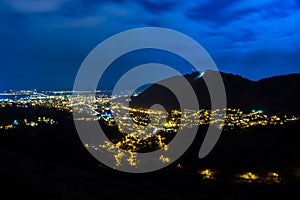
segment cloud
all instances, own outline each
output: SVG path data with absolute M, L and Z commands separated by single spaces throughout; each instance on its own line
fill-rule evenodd
M 139 2 L 145 9 L 153 13 L 168 12 L 170 12 L 178 3 L 178 2 L 171 0 L 144 0 Z
M 275 74 L 299 71 L 300 21 L 300 5 L 298 1 L 288 0 L 284 2 L 277 0 L 254 1 L 250 0 L 241 1 L 233 0 L 212 1 L 208 0 L 179 1 L 163 0 L 99 0 L 3 0 L 0 4 L 0 48 L 2 64 L 4 68 L 4 72 L 0 74 L 0 80 L 9 79 L 5 74 L 14 74 L 9 82 L 16 85 L 26 85 L 24 75 L 34 80 L 33 76 L 38 75 L 46 87 L 48 82 L 60 71 L 56 85 L 60 83 L 70 86 L 73 78 L 68 76 L 68 71 L 73 77 L 82 61 L 89 51 L 103 40 L 119 32 L 132 28 L 147 26 L 153 26 L 171 28 L 189 35 L 200 43 L 213 57 L 221 70 L 237 73 L 253 79 Z M 32 85 L 40 83 L 33 81 Z M 64 77 L 68 77 L 66 82 Z
M 289 15 L 294 12 L 297 12 L 299 6 L 293 0 L 282 3 L 282 1 L 276 0 L 256 1 L 248 0 L 244 1 L 234 0 L 225 0 L 221 1 L 201 1 L 197 4 L 190 5 L 185 12 L 186 15 L 189 19 L 194 20 L 201 22 L 211 23 L 216 26 L 222 26 L 228 23 L 233 22 L 237 20 L 241 20 L 255 14 L 261 18 L 261 20 L 270 19 L 275 19 L 284 17 Z
M 229 21 L 235 18 L 238 14 L 238 13 L 233 12 L 229 12 L 231 7 L 238 1 L 235 0 L 225 0 L 221 1 L 204 1 L 199 3 L 195 5 L 189 6 L 191 7 L 187 9 L 186 13 L 187 17 L 193 20 L 200 21 L 206 21 L 215 23 L 218 25 L 220 25 Z M 239 12 L 245 14 L 246 13 L 248 9 L 244 9 L 244 11 L 240 10 Z M 251 10 L 248 11 L 251 12 Z
M 6 0 L 5 3 L 9 5 L 14 9 L 18 11 L 25 12 L 48 12 L 57 10 L 63 3 L 67 1 L 68 0 L 45 0 L 41 1 L 37 0 L 21 0 L 23 1 L 15 0 Z

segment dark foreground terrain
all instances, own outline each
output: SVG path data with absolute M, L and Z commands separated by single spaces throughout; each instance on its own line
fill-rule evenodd
M 293 199 L 299 195 L 300 162 L 299 155 L 300 151 L 299 138 L 300 125 L 298 121 L 284 126 L 268 127 L 260 127 L 243 131 L 237 130 L 224 131 L 217 145 L 208 156 L 200 160 L 197 156 L 206 127 L 200 127 L 196 140 L 188 151 L 175 163 L 166 168 L 156 172 L 144 174 L 129 174 L 115 171 L 104 166 L 92 157 L 83 146 L 75 130 L 70 113 L 43 108 L 24 110 L 19 108 L 1 109 L 0 116 L 8 116 L 4 119 L 13 119 L 19 116 L 35 117 L 41 115 L 54 118 L 59 122 L 53 125 L 47 124 L 36 127 L 19 127 L 9 130 L 0 130 L 0 195 L 6 199 L 23 199 L 27 198 L 42 199 L 186 199 Z M 279 173 L 280 181 L 276 182 L 262 180 L 240 179 L 235 175 L 250 172 L 260 175 L 272 171 Z M 217 172 L 212 179 L 204 177 L 198 172 L 203 169 L 211 169 Z

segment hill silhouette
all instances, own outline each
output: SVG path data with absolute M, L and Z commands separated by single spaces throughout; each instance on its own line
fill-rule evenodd
M 254 81 L 244 78 L 238 75 L 231 74 L 220 72 L 221 76 L 223 80 L 226 92 L 227 100 L 227 107 L 235 108 L 239 108 L 245 111 L 250 111 L 253 109 L 257 110 L 260 109 L 267 113 L 296 114 L 296 115 L 300 113 L 300 106 L 299 102 L 300 98 L 300 74 L 294 74 L 277 76 Z M 142 107 L 148 108 L 155 104 L 160 104 L 164 106 L 166 110 L 178 108 L 178 102 L 174 94 L 168 89 L 160 85 L 162 83 L 176 83 L 179 79 L 179 77 L 172 77 L 158 82 L 154 84 L 139 95 L 135 97 L 132 97 L 131 106 Z M 199 79 L 199 72 L 185 75 L 184 76 L 189 82 L 193 88 L 197 96 L 200 108 L 210 109 L 210 99 L 207 87 L 203 77 L 210 79 L 212 79 L 216 76 L 218 72 L 209 70 Z

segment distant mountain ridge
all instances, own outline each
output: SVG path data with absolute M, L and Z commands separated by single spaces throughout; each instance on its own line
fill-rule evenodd
M 277 76 L 262 79 L 258 81 L 253 81 L 238 75 L 220 72 L 225 87 L 227 99 L 227 107 L 235 108 L 239 108 L 246 111 L 250 111 L 253 109 L 260 109 L 267 113 L 290 114 L 300 115 L 300 74 L 293 74 Z M 167 110 L 175 108 L 178 108 L 178 101 L 172 92 L 158 84 L 165 82 L 172 83 L 177 81 L 179 77 L 172 77 L 155 83 L 136 97 L 132 97 L 131 106 L 150 107 L 154 104 L 162 104 Z M 209 93 L 203 78 L 214 78 L 218 72 L 209 70 L 208 69 L 200 79 L 199 77 L 199 71 L 191 74 L 184 75 L 193 88 L 197 96 L 200 108 L 210 109 L 210 100 Z

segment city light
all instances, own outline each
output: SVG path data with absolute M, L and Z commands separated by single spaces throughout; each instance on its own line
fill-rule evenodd
M 212 180 L 216 178 L 214 176 L 216 172 L 210 169 L 205 169 L 203 170 L 198 171 L 199 174 L 202 175 L 203 180 L 208 179 Z
M 84 115 L 79 118 L 74 118 L 74 120 L 85 121 L 97 121 L 118 130 L 120 137 L 113 141 L 113 145 L 107 141 L 101 144 L 85 144 L 85 148 L 90 148 L 97 151 L 104 149 L 114 153 L 114 157 L 116 162 L 116 166 L 122 165 L 122 162 L 127 162 L 134 167 L 138 162 L 135 157 L 137 152 L 143 152 L 147 149 L 155 150 L 162 149 L 168 151 L 168 144 L 180 129 L 189 128 L 200 126 L 213 125 L 221 129 L 228 130 L 251 130 L 251 128 L 262 126 L 279 126 L 299 120 L 298 116 L 276 115 L 270 115 L 263 112 L 263 110 L 253 110 L 249 113 L 237 108 L 228 108 L 212 110 L 201 109 L 199 110 L 172 110 L 166 113 L 160 110 L 147 109 L 134 107 L 129 107 L 121 103 L 113 102 L 113 98 L 102 93 L 96 93 L 95 97 L 86 96 L 84 91 L 75 96 L 69 91 L 44 92 L 28 91 L 15 91 L 1 95 L 8 97 L 13 95 L 15 99 L 1 99 L 0 108 L 15 107 L 27 109 L 32 108 L 49 108 L 67 112 L 76 112 Z M 36 127 L 42 124 L 54 125 L 60 123 L 55 119 L 41 116 L 36 119 L 23 119 L 13 120 L 9 123 L 5 122 L 0 122 L 0 129 L 6 130 L 24 126 Z M 258 178 L 256 175 L 249 172 L 239 176 L 246 180 L 254 180 Z M 198 173 L 203 174 L 207 178 L 212 178 L 215 172 L 206 170 Z M 159 161 L 166 163 L 171 162 L 170 158 L 160 155 Z M 124 154 L 120 149 L 126 150 L 128 153 Z M 222 115 L 223 111 L 226 111 L 226 116 Z M 276 178 L 275 173 L 270 177 Z M 225 118 L 225 123 L 222 122 Z

